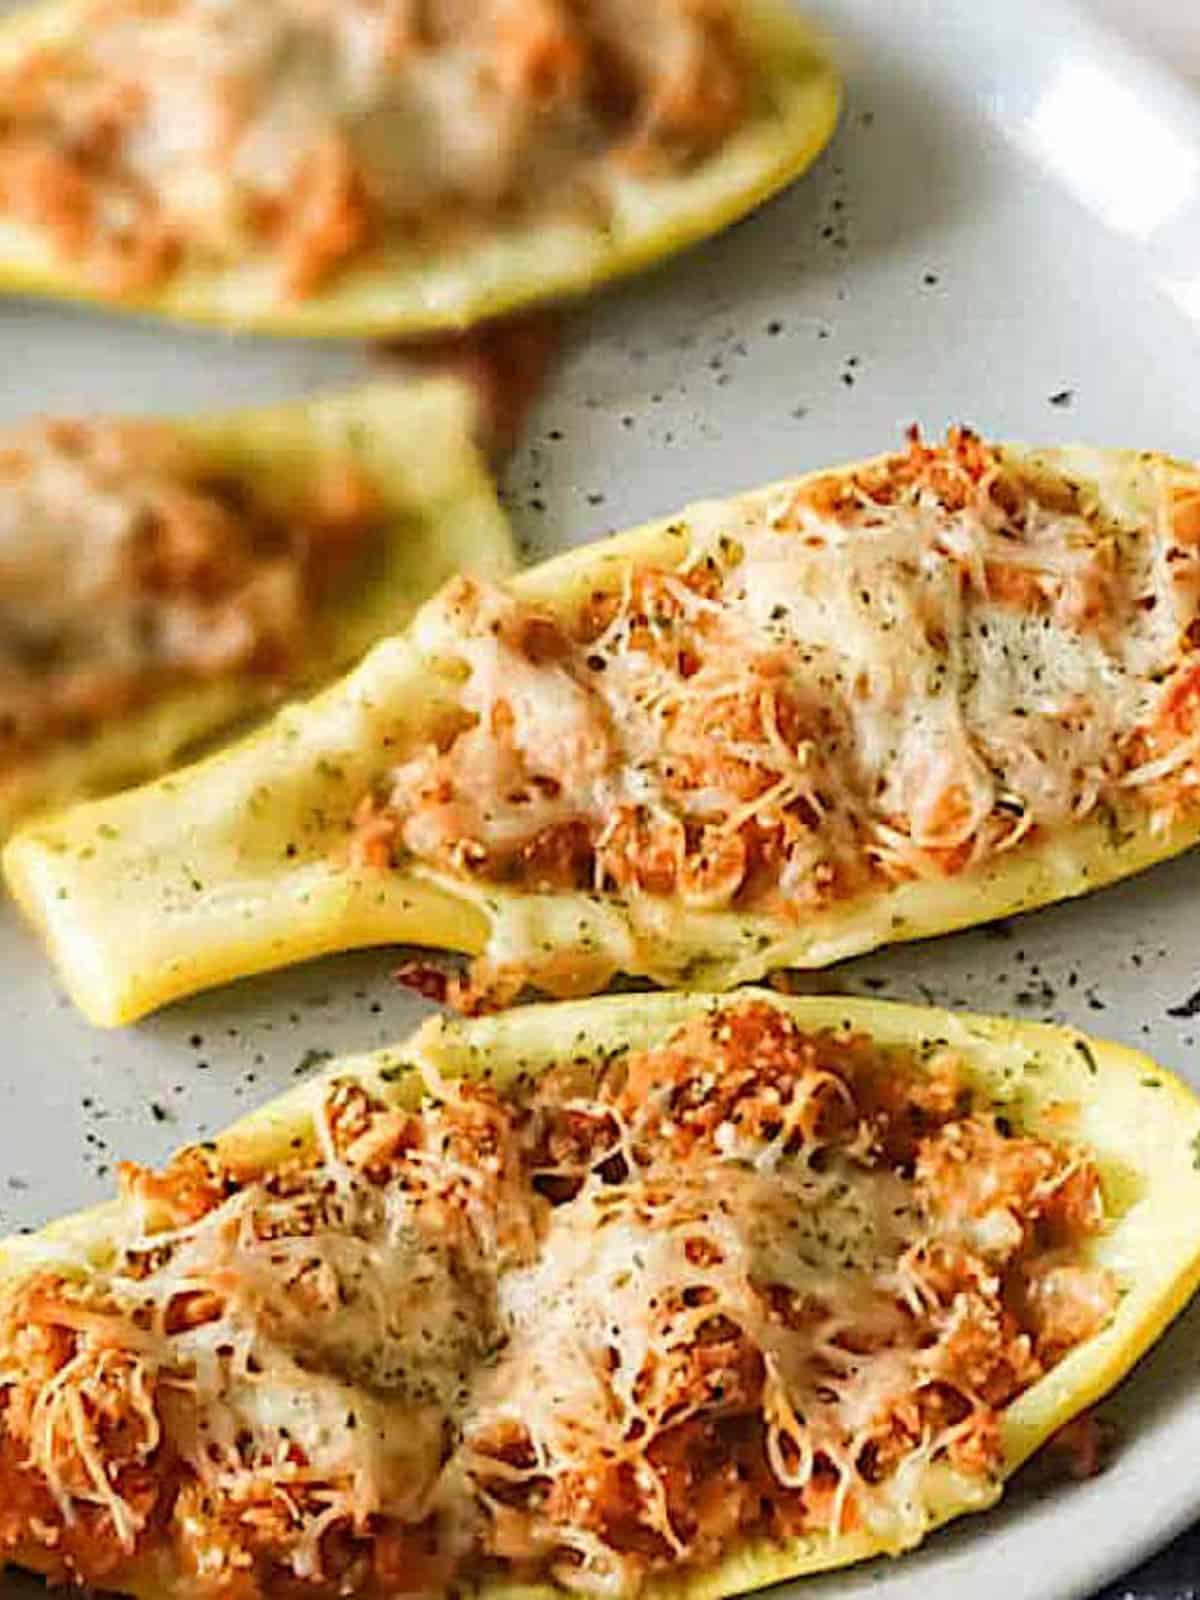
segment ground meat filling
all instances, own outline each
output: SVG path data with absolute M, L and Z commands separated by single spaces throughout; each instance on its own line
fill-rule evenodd
M 111 1262 L 72 1274 L 49 1268 L 8 1287 L 0 1336 L 0 1547 L 64 1580 L 119 1588 L 165 1552 L 203 1595 L 247 1597 L 431 1592 L 496 1573 L 596 1593 L 629 1592 L 654 1573 L 711 1566 L 746 1538 L 869 1530 L 896 1546 L 922 1531 L 921 1476 L 932 1465 L 955 1470 L 966 1502 L 1000 1470 L 1002 1409 L 1112 1317 L 1118 1285 L 1089 1255 L 1106 1219 L 1098 1171 L 1087 1154 L 1059 1138 L 1015 1130 L 973 1086 L 965 1062 L 942 1044 L 905 1054 L 849 1033 L 805 1034 L 774 1006 L 754 1001 L 703 1013 L 648 1051 L 568 1060 L 504 1090 L 428 1077 L 422 1106 L 397 1110 L 349 1079 L 331 1082 L 320 1103 L 315 1139 L 266 1172 L 238 1168 L 195 1148 L 161 1172 L 122 1169 L 130 1212 Z
M 961 428 L 938 448 L 913 438 L 908 451 L 849 475 L 815 479 L 752 507 L 702 508 L 688 530 L 691 554 L 680 567 L 634 565 L 622 583 L 560 610 L 463 581 L 426 615 L 418 641 L 431 657 L 463 669 L 455 714 L 362 800 L 353 836 L 355 859 L 382 868 L 420 864 L 455 876 L 536 891 L 578 890 L 621 898 L 672 897 L 690 909 L 746 911 L 797 919 L 873 888 L 961 873 L 1066 826 L 1099 818 L 1119 839 L 1132 816 L 1163 826 L 1195 806 L 1200 779 L 1200 495 L 1149 460 L 1141 470 L 1142 508 L 1124 518 L 1104 510 L 1085 485 L 1003 455 Z
M 0 211 L 47 231 L 63 257 L 83 264 L 102 293 L 127 296 L 154 288 L 184 261 L 222 264 L 256 249 L 276 258 L 284 296 L 306 297 L 375 244 L 448 237 L 534 211 L 605 218 L 620 173 L 682 171 L 716 151 L 746 114 L 751 76 L 727 0 L 336 0 L 258 0 L 254 6 L 209 0 L 90 0 L 71 40 L 45 45 L 0 74 Z
M 284 682 L 305 659 L 318 606 L 358 569 L 382 523 L 378 498 L 353 463 L 333 461 L 302 508 L 285 511 L 259 500 L 243 480 L 219 476 L 169 428 L 150 425 L 50 422 L 0 440 L 0 770 L 16 765 L 54 744 L 87 737 L 103 724 L 171 690 L 234 676 Z

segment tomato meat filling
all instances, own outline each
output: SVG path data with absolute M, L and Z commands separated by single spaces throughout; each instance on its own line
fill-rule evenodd
M 170 428 L 156 424 L 50 422 L 9 433 L 0 443 L 0 769 L 19 763 L 53 743 L 85 737 L 99 725 L 174 689 L 238 675 L 283 683 L 309 649 L 316 608 L 363 560 L 382 517 L 376 495 L 352 462 L 334 462 L 303 506 L 284 509 L 257 495 L 243 479 L 219 475 Z
M 1090 818 L 1121 832 L 1130 817 L 1162 826 L 1195 804 L 1200 784 L 1200 558 L 1194 501 L 1150 458 L 1139 471 L 1140 504 L 1125 512 L 1103 507 L 1095 490 L 956 428 L 941 447 L 913 438 L 907 451 L 844 475 L 833 474 L 745 501 L 697 508 L 679 522 L 689 552 L 677 567 L 632 562 L 609 586 L 557 608 L 463 580 L 423 615 L 416 642 L 445 672 L 455 703 L 430 741 L 374 786 L 358 810 L 352 847 L 358 860 L 535 892 L 582 891 L 636 907 L 667 898 L 690 910 L 761 913 L 785 925 L 869 891 L 962 873 Z
M 0 1333 L 0 1544 L 13 1556 L 76 1583 L 135 1588 L 147 1570 L 178 1572 L 190 1593 L 243 1597 L 431 1592 L 500 1575 L 595 1593 L 629 1592 L 654 1574 L 710 1567 L 747 1539 L 873 1531 L 897 1548 L 923 1530 L 925 1475 L 954 1472 L 966 1498 L 1000 1473 L 1002 1410 L 1111 1318 L 1120 1286 L 1091 1256 L 1107 1217 L 1096 1163 L 1072 1143 L 1011 1127 L 945 1044 L 885 1049 L 849 1031 L 810 1033 L 758 999 L 704 1011 L 652 1049 L 567 1059 L 504 1088 L 426 1075 L 424 1100 L 399 1108 L 351 1078 L 322 1085 L 312 1138 L 296 1137 L 289 1157 L 263 1171 L 196 1147 L 159 1173 L 127 1166 L 112 1255 L 72 1271 L 49 1265 L 8 1284 Z
M 42 45 L 0 72 L 0 211 L 45 231 L 63 258 L 83 264 L 101 294 L 134 296 L 165 282 L 180 266 L 218 267 L 250 257 L 274 266 L 283 300 L 310 296 L 349 263 L 391 243 L 443 243 L 533 212 L 604 221 L 623 174 L 683 171 L 715 151 L 741 122 L 751 98 L 751 72 L 728 0 L 400 0 L 260 0 L 252 6 L 218 0 L 85 0 L 70 37 Z

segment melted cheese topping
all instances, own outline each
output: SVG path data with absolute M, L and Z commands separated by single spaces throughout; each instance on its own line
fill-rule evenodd
M 653 1572 L 712 1565 L 745 1537 L 868 1530 L 896 1549 L 919 1538 L 929 1519 L 931 1474 L 955 1473 L 961 1502 L 986 1498 L 1000 1463 L 998 1411 L 1110 1318 L 1117 1285 L 1087 1259 L 1087 1239 L 1105 1223 L 1096 1171 L 1082 1151 L 1006 1130 L 976 1106 L 948 1052 L 918 1066 L 851 1036 L 807 1036 L 761 1001 L 702 1016 L 661 1047 L 617 1063 L 572 1062 L 508 1093 L 432 1080 L 422 1110 L 391 1110 L 346 1079 L 331 1085 L 318 1110 L 315 1148 L 273 1172 L 237 1174 L 197 1149 L 160 1175 L 129 1168 L 111 1261 L 38 1274 L 9 1287 L 0 1361 L 4 1541 L 41 1543 L 59 1574 L 92 1583 L 164 1551 L 212 1593 L 270 1594 L 298 1578 L 338 1595 L 433 1589 L 500 1569 L 590 1593 L 627 1593 Z
M 940 450 L 920 444 L 878 466 L 690 513 L 688 558 L 679 569 L 631 566 L 620 593 L 597 593 L 583 611 L 551 612 L 499 591 L 459 583 L 422 615 L 416 640 L 432 661 L 466 669 L 458 700 L 465 720 L 401 766 L 363 814 L 368 823 L 391 818 L 390 849 L 364 853 L 376 865 L 424 863 L 457 875 L 529 889 L 581 889 L 636 905 L 657 898 L 699 908 L 764 911 L 788 920 L 882 884 L 958 872 L 1096 813 L 1132 809 L 1164 821 L 1194 802 L 1200 775 L 1196 689 L 1200 679 L 1200 571 L 1193 498 L 1160 461 L 1146 460 L 1122 510 L 1102 511 L 1095 493 L 1031 462 L 1008 459 L 961 430 Z
M 89 258 L 103 285 L 114 292 L 140 288 L 167 273 L 182 253 L 222 263 L 266 243 L 281 259 L 284 293 L 306 294 L 378 234 L 425 235 L 534 206 L 603 216 L 612 183 L 623 166 L 680 167 L 716 148 L 742 114 L 745 70 L 725 0 L 587 0 L 489 0 L 464 6 L 456 0 L 258 0 L 251 6 L 232 0 L 91 0 L 71 44 L 47 49 L 0 79 L 0 204 L 51 229 L 64 251 Z
M 237 674 L 281 677 L 302 654 L 315 605 L 362 542 L 375 516 L 373 497 L 349 466 L 331 471 L 327 488 L 283 526 L 278 513 L 257 504 L 245 482 L 220 480 L 169 428 L 150 424 L 85 424 L 56 422 L 19 430 L 0 440 L 0 764 L 24 757 L 55 739 L 77 736 L 171 685 Z

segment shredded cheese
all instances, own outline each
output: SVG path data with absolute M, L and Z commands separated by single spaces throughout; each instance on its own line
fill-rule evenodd
M 66 257 L 81 260 L 102 289 L 117 296 L 158 284 L 185 260 L 219 266 L 246 262 L 277 277 L 280 300 L 305 296 L 379 240 L 437 240 L 532 209 L 571 217 L 604 218 L 623 170 L 684 168 L 719 147 L 744 114 L 749 70 L 731 8 L 720 0 L 654 0 L 631 11 L 627 0 L 482 0 L 465 8 L 446 0 L 258 0 L 251 6 L 231 0 L 90 0 L 76 20 L 73 36 L 35 50 L 0 76 L 0 210 L 46 229 Z
M 48 1537 L 73 1539 L 67 1573 L 89 1582 L 165 1545 L 214 1592 L 239 1572 L 269 1599 L 278 1573 L 319 1586 L 320 1595 L 369 1593 L 379 1561 L 433 1562 L 408 1588 L 436 1588 L 494 1562 L 592 1594 L 627 1592 L 653 1572 L 709 1566 L 746 1534 L 838 1534 L 863 1525 L 895 1549 L 918 1539 L 930 1517 L 929 1475 L 953 1470 L 966 1498 L 985 1495 L 1000 1462 L 997 1419 L 1002 1407 L 1111 1316 L 1117 1286 L 1088 1260 L 1087 1239 L 1105 1224 L 1096 1169 L 1075 1147 L 1004 1133 L 961 1083 L 951 1056 L 925 1068 L 852 1037 L 804 1036 L 774 1008 L 756 1001 L 701 1016 L 659 1047 L 615 1065 L 580 1060 L 502 1095 L 429 1076 L 421 1110 L 391 1110 L 348 1079 L 331 1083 L 316 1116 L 317 1151 L 266 1173 L 235 1175 L 194 1153 L 162 1176 L 131 1171 L 112 1261 L 72 1280 L 48 1273 L 9 1288 L 0 1352 L 0 1426 L 24 1493 L 44 1492 Z
M 124 422 L 71 422 L 58 420 L 16 429 L 0 436 L 0 768 L 36 753 L 48 743 L 72 738 L 174 686 L 239 675 L 269 680 L 286 674 L 303 656 L 316 605 L 353 559 L 378 521 L 374 495 L 345 457 L 329 458 L 330 505 L 315 488 L 308 504 L 290 508 L 287 521 L 244 481 L 223 481 L 207 459 L 169 426 Z
M 532 890 L 581 889 L 643 908 L 653 898 L 699 908 L 774 912 L 786 920 L 883 884 L 958 872 L 1098 813 L 1137 805 L 1157 817 L 1192 801 L 1198 782 L 1193 685 L 1200 620 L 1200 548 L 1174 529 L 1172 484 L 1157 467 L 1103 511 L 1094 491 L 958 431 L 938 450 L 920 444 L 876 467 L 690 513 L 688 557 L 680 570 L 630 564 L 619 594 L 598 594 L 583 613 L 530 606 L 503 592 L 459 584 L 425 613 L 417 641 L 429 655 L 465 674 L 457 696 L 464 723 L 396 769 L 379 798 L 393 822 L 394 861 Z

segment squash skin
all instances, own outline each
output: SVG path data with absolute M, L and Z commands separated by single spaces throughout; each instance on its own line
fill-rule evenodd
M 652 1047 L 697 1013 L 747 997 L 776 1006 L 805 1030 L 849 1028 L 866 1033 L 881 1046 L 919 1051 L 924 1042 L 958 1052 L 968 1081 L 989 1097 L 1019 1129 L 1076 1140 L 1094 1154 L 1114 1222 L 1092 1247 L 1094 1259 L 1116 1271 L 1125 1290 L 1112 1321 L 1019 1397 L 1002 1415 L 1004 1461 L 1000 1480 L 982 1485 L 941 1467 L 925 1484 L 924 1526 L 898 1541 L 868 1532 L 747 1544 L 708 1572 L 652 1581 L 644 1592 L 652 1600 L 714 1600 L 885 1554 L 899 1555 L 946 1522 L 996 1503 L 1009 1476 L 1055 1432 L 1110 1391 L 1148 1350 L 1200 1285 L 1200 1102 L 1188 1086 L 1139 1052 L 1065 1028 L 853 997 L 790 997 L 753 989 L 732 997 L 692 993 L 608 996 L 587 1001 L 531 1006 L 471 1022 L 433 1018 L 399 1046 L 331 1063 L 321 1074 L 240 1120 L 215 1140 L 218 1157 L 252 1174 L 314 1143 L 312 1115 L 330 1078 L 354 1077 L 388 1104 L 414 1105 L 423 1092 L 417 1061 L 429 1062 L 444 1079 L 487 1074 L 501 1086 L 519 1073 L 536 1074 L 555 1060 L 621 1046 Z M 52 1261 L 59 1269 L 103 1263 L 121 1202 L 114 1201 L 0 1244 L 0 1282 L 14 1280 Z M 141 1600 L 163 1600 L 182 1591 L 160 1561 L 128 1587 Z M 490 1583 L 479 1591 L 481 1600 L 552 1600 L 563 1592 L 551 1586 Z M 39 1553 L 31 1548 L 20 1559 L 36 1567 Z
M 383 337 L 463 328 L 543 300 L 576 296 L 651 265 L 731 225 L 799 177 L 827 145 L 837 123 L 842 93 L 839 75 L 814 34 L 784 0 L 743 0 L 746 42 L 760 67 L 759 106 L 721 150 L 693 172 L 659 180 L 624 179 L 617 190 L 612 218 L 604 226 L 532 221 L 495 230 L 463 250 L 461 244 L 419 254 L 399 244 L 378 250 L 340 272 L 322 291 L 300 301 L 279 298 L 276 269 L 265 254 L 229 270 L 186 268 L 147 293 L 108 297 L 31 227 L 0 216 L 0 291 L 93 303 L 109 311 L 146 313 L 191 323 L 307 338 Z M 33 44 L 70 37 L 82 0 L 38 0 L 0 23 L 0 65 L 17 58 Z
M 21 832 L 3 854 L 4 871 L 15 896 L 39 931 L 72 998 L 92 1021 L 105 1027 L 129 1022 L 181 995 L 334 951 L 405 942 L 511 962 L 548 950 L 553 962 L 533 980 L 559 996 L 597 991 L 619 970 L 668 986 L 720 989 L 755 980 L 777 967 L 816 968 L 887 945 L 968 927 L 1086 893 L 1176 855 L 1200 839 L 1200 810 L 1159 829 L 1132 805 L 1111 827 L 1094 817 L 956 875 L 880 889 L 831 906 L 797 924 L 730 911 L 703 912 L 649 896 L 626 902 L 575 893 L 530 893 L 450 877 L 422 866 L 385 870 L 349 865 L 344 845 L 358 798 L 427 737 L 446 691 L 435 664 L 420 652 L 414 630 L 378 645 L 351 675 L 307 705 L 291 707 L 240 745 L 159 783 L 70 812 Z M 593 545 L 576 548 L 512 579 L 513 594 L 569 610 L 596 588 L 617 588 L 630 560 L 678 565 L 689 555 L 692 508 Z M 1138 483 L 1146 472 L 1167 472 L 1180 482 L 1196 482 L 1196 469 L 1145 453 L 1072 449 L 1037 452 L 1037 458 L 1094 483 L 1106 506 L 1136 508 Z M 776 486 L 739 498 L 752 503 L 780 491 Z
M 168 420 L 166 424 L 216 470 L 261 489 L 267 502 L 286 510 L 333 453 L 360 466 L 382 498 L 380 541 L 348 586 L 340 586 L 317 611 L 312 640 L 287 682 L 236 675 L 178 688 L 100 726 L 85 740 L 61 741 L 0 777 L 0 837 L 30 815 L 141 782 L 168 769 L 199 745 L 267 710 L 286 693 L 303 692 L 345 670 L 461 565 L 501 577 L 512 571 L 515 559 L 510 532 L 473 441 L 474 405 L 469 393 L 455 381 L 429 380 L 423 383 L 379 383 L 295 403 Z

